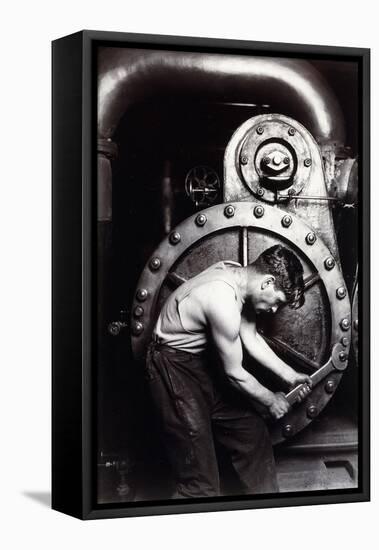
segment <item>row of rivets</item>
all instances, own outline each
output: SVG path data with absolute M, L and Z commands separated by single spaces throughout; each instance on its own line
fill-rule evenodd
M 338 299 L 343 299 L 346 295 L 346 291 L 345 287 L 338 287 L 336 291 L 336 295 Z
M 345 336 L 340 339 L 341 344 L 345 347 L 348 347 L 349 343 L 349 339 Z
M 306 239 L 305 239 L 307 244 L 309 245 L 313 245 L 316 241 L 317 238 L 314 232 L 311 232 L 306 235 Z
M 138 301 L 145 301 L 148 295 L 148 291 L 146 289 L 142 288 L 137 290 L 136 296 Z
M 225 207 L 224 211 L 224 215 L 229 218 L 233 217 L 235 213 L 235 209 L 234 206 L 230 205 L 229 205 Z
M 132 325 L 132 333 L 136 336 L 140 335 L 143 332 L 144 328 L 144 324 L 139 321 L 135 321 Z
M 176 231 L 175 231 L 171 233 L 169 239 L 171 244 L 175 245 L 179 243 L 181 240 L 181 234 Z
M 347 318 L 343 318 L 340 323 L 340 327 L 345 331 L 349 330 L 350 326 L 350 320 Z
M 261 218 L 264 214 L 264 208 L 261 206 L 259 205 L 254 208 L 254 216 L 258 218 Z
M 308 418 L 314 419 L 318 414 L 318 410 L 316 406 L 314 405 L 309 405 L 307 409 L 307 414 Z
M 161 265 L 161 260 L 157 257 L 153 257 L 155 258 L 152 258 L 149 265 L 151 270 L 155 271 L 159 269 Z
M 207 218 L 205 214 L 198 214 L 198 215 L 195 220 L 196 225 L 201 226 L 199 227 L 204 226 L 207 221 Z
M 283 428 L 282 432 L 284 437 L 286 437 L 287 438 L 292 436 L 293 432 L 293 426 L 290 424 L 286 424 Z
M 330 394 L 334 392 L 335 388 L 335 382 L 332 380 L 327 380 L 324 387 L 326 392 Z
M 133 312 L 134 316 L 135 317 L 139 318 L 140 317 L 144 314 L 144 310 L 140 305 L 136 306 Z
M 289 215 L 284 215 L 281 221 L 283 227 L 288 228 L 292 223 L 292 217 Z
M 329 257 L 325 259 L 324 263 L 325 267 L 327 270 L 331 270 L 333 269 L 335 265 L 335 260 L 331 257 Z
M 317 406 L 312 404 L 307 407 L 306 413 L 308 418 L 313 419 L 317 417 L 319 413 Z M 282 433 L 284 437 L 288 438 L 292 436 L 294 430 L 292 424 L 286 424 L 283 428 Z M 326 393 L 331 394 L 335 391 L 335 382 L 332 380 L 327 380 L 324 386 Z M 347 357 L 342 359 L 343 361 L 347 360 Z

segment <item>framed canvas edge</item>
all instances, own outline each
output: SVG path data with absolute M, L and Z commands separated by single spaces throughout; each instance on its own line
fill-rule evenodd
M 245 41 L 238 40 L 92 31 L 81 31 L 82 37 L 83 72 L 82 79 L 82 253 L 82 405 L 82 457 L 82 510 L 81 519 L 92 519 L 214 511 L 221 511 L 290 506 L 314 505 L 369 501 L 370 497 L 370 315 L 370 107 L 370 49 L 359 48 Z M 95 177 L 94 150 L 96 122 L 95 86 L 94 48 L 103 42 L 136 43 L 159 46 L 174 46 L 192 48 L 225 48 L 232 52 L 238 49 L 284 54 L 291 53 L 301 53 L 305 55 L 352 56 L 357 58 L 361 67 L 361 151 L 362 155 L 361 212 L 361 258 L 363 267 L 360 274 L 362 285 L 360 312 L 360 350 L 363 366 L 361 392 L 360 438 L 359 442 L 360 454 L 361 490 L 342 490 L 315 492 L 304 495 L 286 493 L 278 496 L 243 499 L 220 499 L 204 502 L 174 502 L 170 499 L 164 503 L 143 502 L 109 507 L 94 506 L 94 473 L 92 398 L 93 371 L 92 364 L 94 350 L 91 330 L 92 319 L 94 263 L 92 254 L 96 241 L 96 226 L 94 186 Z

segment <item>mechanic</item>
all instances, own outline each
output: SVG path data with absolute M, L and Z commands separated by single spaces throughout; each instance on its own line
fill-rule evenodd
M 281 419 L 291 408 L 283 393 L 270 391 L 243 367 L 243 350 L 263 366 L 276 374 L 291 388 L 304 383 L 297 400 L 303 400 L 311 390 L 312 382 L 308 375 L 297 372 L 277 356 L 257 331 L 256 316 L 263 312 L 274 314 L 285 305 L 296 309 L 304 303 L 303 267 L 295 254 L 279 244 L 265 250 L 253 263 L 243 267 L 234 262 L 223 261 L 216 263 L 179 286 L 168 298 L 162 308 L 153 332 L 153 338 L 147 352 L 146 375 L 161 427 L 166 450 L 172 467 L 175 485 L 174 498 L 183 498 L 220 495 L 220 475 L 215 448 L 220 445 L 227 454 L 240 485 L 240 492 L 246 494 L 278 492 L 278 487 L 272 445 L 265 421 L 253 406 L 257 402 L 268 410 L 273 419 Z M 212 356 L 215 350 L 218 361 Z

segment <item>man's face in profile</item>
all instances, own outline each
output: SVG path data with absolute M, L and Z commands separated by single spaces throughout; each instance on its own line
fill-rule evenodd
M 257 314 L 262 313 L 276 313 L 279 308 L 288 302 L 283 291 L 276 288 L 275 285 L 275 278 L 271 276 L 266 276 L 261 281 L 257 291 L 252 297 L 252 301 L 254 309 Z

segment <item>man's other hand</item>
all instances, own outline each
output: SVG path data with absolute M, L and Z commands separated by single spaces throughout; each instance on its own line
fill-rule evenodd
M 282 418 L 289 410 L 290 406 L 284 394 L 280 392 L 276 392 L 278 393 L 273 393 L 272 402 L 269 406 L 269 411 L 273 418 L 278 419 Z

